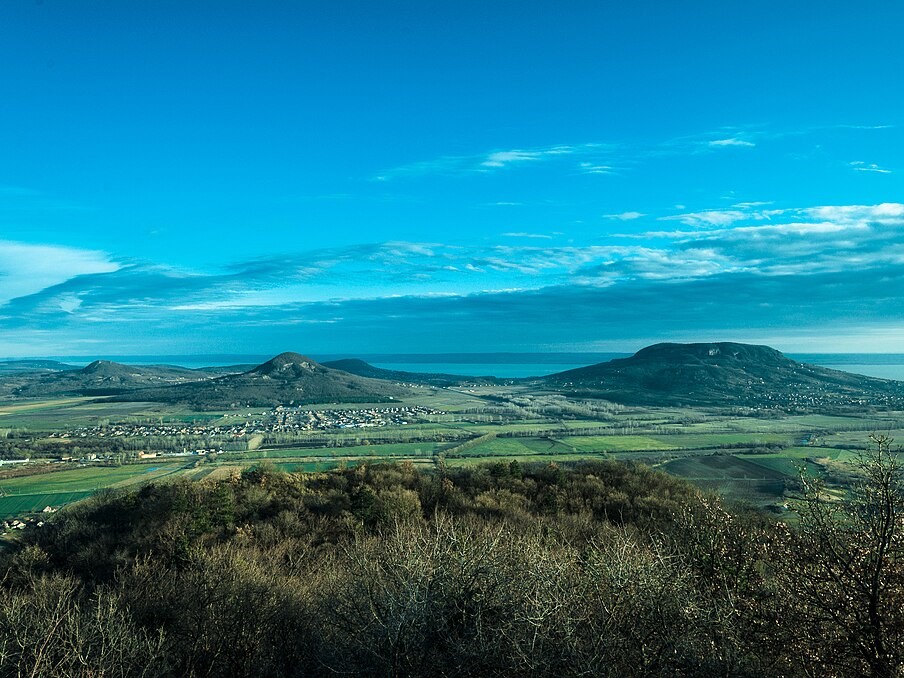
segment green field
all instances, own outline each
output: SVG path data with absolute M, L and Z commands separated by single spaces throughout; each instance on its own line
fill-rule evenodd
M 665 463 L 661 468 L 675 475 L 685 478 L 704 489 L 758 503 L 777 503 L 782 499 L 788 474 L 778 469 L 755 463 L 748 459 L 726 454 L 711 455 L 681 458 Z
M 473 458 L 507 456 L 516 457 L 540 454 L 574 453 L 574 448 L 562 442 L 545 438 L 518 438 L 493 438 L 478 445 L 456 453 L 454 456 Z
M 6 518 L 24 513 L 38 511 L 47 506 L 57 508 L 92 495 L 101 489 L 123 487 L 161 479 L 186 471 L 186 463 L 168 463 L 158 464 L 135 464 L 116 467 L 91 466 L 0 480 L 0 489 L 4 493 L 0 498 L 0 518 Z
M 58 493 L 89 492 L 108 487 L 120 487 L 135 483 L 158 479 L 179 471 L 185 468 L 185 463 L 175 463 L 170 462 L 158 464 L 135 464 L 113 467 L 91 466 L 0 480 L 0 488 L 5 496 L 44 493 Z
M 39 494 L 31 494 L 0 497 L 0 519 L 5 519 L 26 513 L 39 512 L 48 506 L 58 509 L 62 506 L 85 498 L 92 495 L 93 491 L 86 492 L 51 493 Z
M 654 439 L 669 445 L 671 449 L 708 449 L 721 447 L 747 445 L 754 447 L 768 445 L 788 445 L 794 443 L 794 438 L 787 435 L 772 433 L 681 433 L 664 436 L 653 436 Z
M 785 477 L 785 473 L 734 455 L 726 454 L 715 454 L 705 456 L 687 457 L 667 462 L 662 466 L 665 470 L 688 479 L 780 479 Z
M 281 459 L 299 457 L 330 457 L 363 456 L 408 457 L 430 457 L 444 445 L 440 443 L 424 442 L 426 443 L 397 443 L 317 448 L 290 448 L 264 449 L 241 454 L 243 459 Z
M 634 451 L 664 451 L 678 449 L 666 436 L 659 439 L 650 436 L 628 435 L 613 435 L 611 436 L 571 436 L 560 440 L 579 452 L 611 452 Z
M 821 467 L 808 458 L 798 458 L 786 456 L 779 454 L 764 454 L 762 455 L 736 455 L 736 458 L 741 459 L 770 470 L 792 478 L 797 476 L 800 468 L 803 468 L 808 475 L 814 475 L 819 473 Z
M 222 413 L 198 412 L 159 403 L 147 403 L 111 402 L 102 398 L 74 398 L 58 398 L 49 400 L 17 401 L 0 403 L 0 421 L 4 428 L 21 428 L 32 430 L 52 431 L 82 426 L 94 426 L 100 421 L 121 421 L 138 420 L 153 422 L 162 418 L 168 421 L 209 421 L 221 419 Z
M 567 463 L 578 462 L 593 459 L 606 459 L 606 454 L 569 453 L 557 454 L 543 454 L 535 453 L 523 455 L 504 455 L 496 457 L 467 457 L 448 459 L 446 463 L 450 467 L 478 465 L 493 461 L 517 461 L 521 463 Z

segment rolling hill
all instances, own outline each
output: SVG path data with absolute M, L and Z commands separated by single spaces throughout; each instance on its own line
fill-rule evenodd
M 172 366 L 132 366 L 99 359 L 80 369 L 69 368 L 65 370 L 36 373 L 20 383 L 12 392 L 16 397 L 44 397 L 60 395 L 81 395 L 90 396 L 115 395 L 139 389 L 202 381 L 218 375 L 204 370 L 194 370 Z
M 682 405 L 768 407 L 807 410 L 819 408 L 843 409 L 867 406 L 898 407 L 904 405 L 904 383 L 857 375 L 793 361 L 771 347 L 724 342 L 686 344 L 662 343 L 646 347 L 632 356 L 554 374 L 531 382 L 562 392 L 591 395 L 626 404 L 651 405 Z
M 474 377 L 441 373 L 426 373 L 381 369 L 359 359 L 342 359 L 323 363 L 324 367 L 340 370 L 363 377 L 404 383 L 437 386 L 453 386 L 476 382 L 494 384 L 503 382 L 503 380 L 489 376 Z
M 53 360 L 16 360 L 0 361 L 0 375 L 42 372 L 57 372 L 74 369 L 73 366 Z
M 380 380 L 366 378 L 324 366 L 298 353 L 284 353 L 244 373 L 228 375 L 195 383 L 186 383 L 160 388 L 153 388 L 121 394 L 117 400 L 154 401 L 184 404 L 201 409 L 211 409 L 246 406 L 263 407 L 338 402 L 348 403 L 363 402 L 387 402 L 401 397 L 406 393 L 400 386 Z

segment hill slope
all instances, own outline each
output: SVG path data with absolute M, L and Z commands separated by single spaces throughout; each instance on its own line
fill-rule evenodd
M 74 369 L 71 365 L 51 360 L 24 360 L 10 360 L 0 362 L 0 374 L 17 373 L 46 372 L 57 372 Z
M 405 383 L 438 386 L 453 386 L 477 381 L 481 383 L 500 383 L 504 380 L 489 376 L 474 377 L 442 373 L 426 373 L 381 369 L 359 359 L 342 359 L 333 361 L 324 362 L 323 365 L 330 368 L 340 370 L 363 377 Z
M 245 406 L 263 407 L 334 402 L 388 402 L 405 394 L 402 388 L 388 382 L 365 378 L 324 366 L 298 353 L 284 353 L 244 373 L 229 375 L 196 383 L 189 383 L 163 388 L 147 389 L 122 395 L 119 399 L 156 401 L 187 404 L 203 409 Z
M 201 381 L 211 378 L 214 374 L 199 370 L 194 370 L 172 366 L 131 366 L 104 360 L 98 360 L 81 369 L 70 369 L 48 373 L 37 374 L 17 387 L 13 392 L 16 397 L 43 397 L 61 395 L 115 395 L 138 389 Z
M 633 356 L 550 375 L 536 382 L 561 391 L 589 393 L 624 404 L 777 407 L 786 409 L 849 408 L 869 405 L 881 407 L 900 406 L 904 401 L 904 383 L 862 376 L 793 361 L 771 347 L 724 342 L 685 344 L 661 343 L 642 349 Z

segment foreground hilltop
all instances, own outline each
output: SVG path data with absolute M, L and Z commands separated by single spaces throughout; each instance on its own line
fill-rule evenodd
M 334 402 L 386 402 L 402 396 L 404 390 L 396 384 L 357 376 L 343 371 L 326 367 L 299 353 L 286 352 L 247 371 L 201 382 L 139 391 L 123 395 L 119 399 L 155 401 L 184 404 L 201 409 L 247 406 L 264 407 Z
M 558 373 L 532 381 L 560 391 L 592 395 L 627 404 L 774 407 L 798 409 L 876 406 L 880 407 L 899 406 L 904 402 L 904 383 L 858 375 L 793 361 L 771 347 L 727 342 L 682 344 L 662 343 L 646 347 L 632 356 Z

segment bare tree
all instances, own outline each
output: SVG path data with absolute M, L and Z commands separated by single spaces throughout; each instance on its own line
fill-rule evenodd
M 857 464 L 861 481 L 846 493 L 830 491 L 820 479 L 801 474 L 802 493 L 795 503 L 800 527 L 789 536 L 784 585 L 788 594 L 787 601 L 800 631 L 796 641 L 799 646 L 798 659 L 818 675 L 868 676 L 887 678 L 898 675 L 904 663 L 904 470 L 888 436 L 873 435 L 869 450 L 860 457 Z

